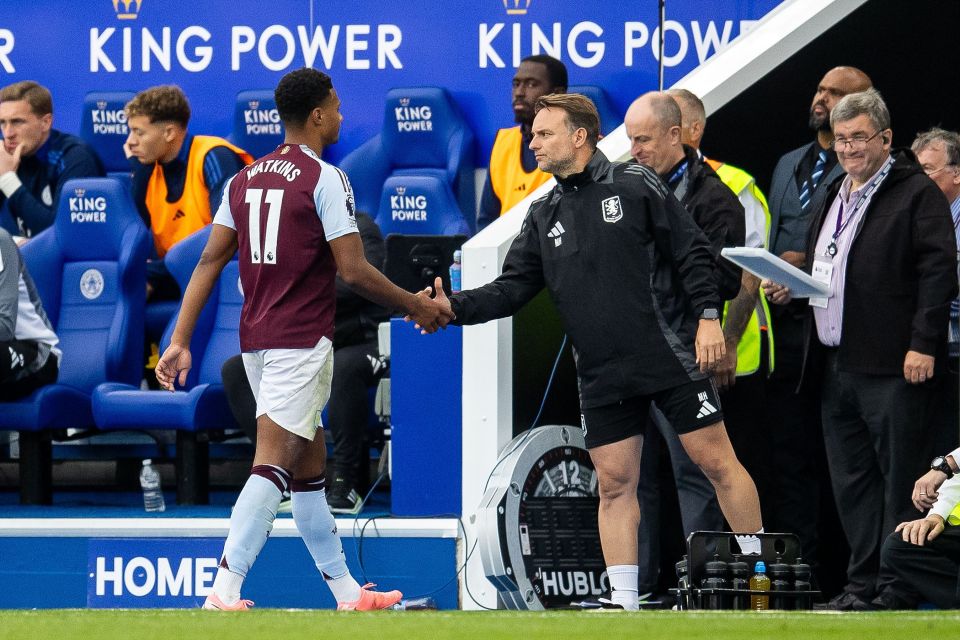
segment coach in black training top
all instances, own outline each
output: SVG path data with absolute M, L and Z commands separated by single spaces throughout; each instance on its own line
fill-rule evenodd
M 554 174 L 559 183 L 548 195 L 534 203 L 507 256 L 501 276 L 484 287 L 452 295 L 449 303 L 457 324 L 474 324 L 513 314 L 546 285 L 574 347 L 580 384 L 581 418 L 587 447 L 598 474 L 600 498 L 599 529 L 615 607 L 637 609 L 637 528 L 640 517 L 636 494 L 643 429 L 651 401 L 655 401 L 677 430 L 685 448 L 715 486 L 722 508 L 734 531 L 753 533 L 761 530 L 759 506 L 753 482 L 736 459 L 726 434 L 716 390 L 707 373 L 723 358 L 724 342 L 718 315 L 720 303 L 713 274 L 716 266 L 707 240 L 686 211 L 652 171 L 640 165 L 611 164 L 596 148 L 600 122 L 592 101 L 577 94 L 553 94 L 539 99 L 531 144 L 541 170 Z M 740 546 L 759 553 L 759 539 L 749 535 Z M 445 298 L 438 285 L 437 298 Z

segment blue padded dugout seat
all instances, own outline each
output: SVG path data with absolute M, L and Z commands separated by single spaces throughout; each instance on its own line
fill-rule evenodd
M 575 85 L 568 87 L 568 93 L 576 93 L 584 95 L 592 100 L 598 111 L 600 117 L 601 131 L 603 135 L 607 135 L 619 126 L 623 121 L 624 114 L 614 106 L 606 91 L 601 87 L 593 85 Z
M 129 134 L 129 129 L 123 107 L 135 96 L 134 92 L 116 91 L 114 92 L 88 92 L 84 99 L 82 109 L 80 135 L 95 151 L 103 164 L 108 175 L 129 181 L 130 165 L 123 151 L 123 146 Z
M 284 130 L 277 109 L 273 90 L 248 90 L 237 93 L 235 104 L 232 133 L 229 137 L 231 142 L 249 153 L 256 159 L 273 151 L 284 140 Z
M 109 381 L 137 384 L 142 377 L 145 288 L 145 264 L 153 242 L 125 187 L 114 178 L 71 179 L 64 186 L 53 226 L 36 236 L 22 248 L 23 256 L 37 287 L 46 312 L 58 336 L 63 354 L 57 383 L 43 387 L 24 399 L 0 405 L 0 430 L 19 430 L 21 498 L 23 504 L 49 504 L 51 499 L 51 430 L 94 428 L 90 394 L 97 385 Z
M 475 228 L 474 135 L 448 92 L 441 87 L 394 88 L 386 94 L 384 109 L 384 121 L 381 133 L 362 145 L 343 159 L 340 166 L 347 174 L 353 186 L 357 209 L 368 213 L 377 212 L 387 178 L 393 176 L 431 176 L 448 185 L 461 211 L 470 213 L 465 217 L 472 232 Z
M 220 371 L 224 361 L 240 352 L 238 329 L 243 298 L 240 291 L 238 262 L 235 256 L 225 267 L 198 319 L 191 343 L 193 367 L 189 372 L 184 390 L 173 392 L 144 390 L 129 384 L 108 383 L 98 386 L 93 393 L 93 413 L 96 424 L 101 430 L 176 430 L 177 504 L 204 504 L 208 502 L 209 467 L 208 440 L 199 436 L 202 432 L 237 428 L 225 396 Z M 172 247 L 166 256 L 167 267 L 184 291 L 213 227 L 208 225 Z M 161 354 L 169 344 L 176 321 L 175 316 L 170 322 L 160 346 Z
M 384 235 L 393 234 L 418 235 L 470 235 L 472 229 L 460 209 L 449 184 L 441 177 L 434 175 L 394 175 L 387 179 L 384 183 L 377 215 L 375 220 Z

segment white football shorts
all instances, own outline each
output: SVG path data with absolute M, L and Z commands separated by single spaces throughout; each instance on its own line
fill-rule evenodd
M 242 354 L 243 363 L 256 401 L 257 418 L 265 414 L 285 430 L 312 441 L 318 429 L 322 427 L 321 412 L 329 399 L 333 369 L 333 350 L 331 341 L 324 336 L 313 349 L 266 349 Z

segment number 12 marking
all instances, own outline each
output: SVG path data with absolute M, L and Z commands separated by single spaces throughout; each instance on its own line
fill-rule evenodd
M 263 257 L 261 261 L 260 214 L 264 193 L 264 189 L 247 189 L 245 196 L 245 202 L 250 206 L 248 231 L 249 235 L 251 262 L 255 264 L 276 264 L 277 245 L 281 211 L 281 205 L 284 193 L 283 189 L 270 189 L 266 191 L 266 201 L 269 207 L 262 253 Z

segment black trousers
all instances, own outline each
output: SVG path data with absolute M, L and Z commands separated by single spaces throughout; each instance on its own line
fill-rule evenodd
M 837 350 L 828 353 L 822 387 L 822 411 L 824 439 L 835 499 L 844 533 L 851 550 L 845 590 L 867 600 L 891 587 L 894 576 L 880 568 L 880 549 L 885 539 L 898 523 L 916 518 L 917 513 L 910 500 L 913 484 L 927 469 L 932 455 L 931 416 L 938 383 L 936 379 L 921 385 L 910 385 L 900 376 L 882 376 L 850 373 L 839 370 Z
M 760 437 L 759 444 L 752 444 L 733 429 L 730 435 L 736 452 L 756 483 L 761 502 L 764 527 L 767 532 L 792 533 L 798 536 L 805 561 L 814 566 L 818 561 L 818 530 L 820 507 L 820 478 L 823 474 L 818 462 L 823 456 L 818 392 L 806 390 L 798 393 L 802 363 L 803 325 L 790 308 L 771 307 L 775 349 L 775 369 L 766 380 L 763 395 L 763 423 L 767 433 Z
M 24 373 L 25 369 L 37 361 L 39 348 L 36 341 L 28 340 L 12 340 L 8 341 L 0 341 L 0 401 L 10 401 L 25 397 L 42 386 L 56 382 L 59 370 L 57 357 L 51 353 L 42 367 L 36 371 L 29 373 Z
M 942 609 L 960 609 L 960 581 L 957 576 L 960 571 L 960 526 L 948 526 L 937 538 L 921 547 L 903 541 L 900 533 L 891 533 L 884 542 L 881 553 L 881 563 L 884 570 L 895 577 L 895 591 L 903 594 L 903 589 L 897 587 L 903 585 L 909 590 L 915 592 L 924 600 L 931 602 Z
M 384 374 L 385 366 L 380 359 L 376 340 L 353 345 L 345 346 L 334 350 L 334 368 L 331 386 L 331 397 L 328 407 L 328 424 L 334 440 L 335 472 L 346 477 L 349 483 L 359 483 L 366 478 L 365 470 L 367 458 L 364 448 L 369 414 L 368 389 L 377 383 Z M 242 356 L 238 355 L 225 360 L 221 373 L 229 405 L 237 422 L 252 441 L 256 443 L 256 402 L 242 362 Z M 364 488 L 355 484 L 358 489 Z
M 380 359 L 377 341 L 372 341 L 342 347 L 334 351 L 334 369 L 332 381 L 331 398 L 328 408 L 328 420 L 334 443 L 334 472 L 336 476 L 342 477 L 359 491 L 365 490 L 368 483 L 368 460 L 367 441 L 370 407 L 368 390 L 379 382 L 385 371 L 385 364 Z

